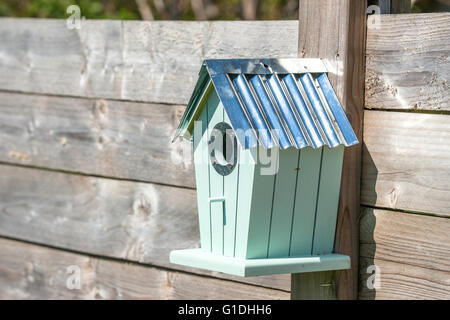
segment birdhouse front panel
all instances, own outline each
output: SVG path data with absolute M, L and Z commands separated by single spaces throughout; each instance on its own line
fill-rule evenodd
M 236 214 L 238 181 L 238 144 L 234 141 L 227 141 L 223 136 L 231 127 L 228 117 L 216 93 L 212 91 L 206 102 L 205 106 L 198 119 L 202 128 L 200 138 L 194 137 L 194 156 L 197 186 L 201 241 L 202 248 L 211 252 L 228 256 L 234 256 Z M 227 159 L 223 144 L 224 143 L 233 148 L 231 159 Z
M 349 267 L 349 257 L 332 253 L 335 233 L 344 151 L 344 147 L 359 143 L 326 76 L 326 70 L 321 60 L 299 59 L 278 60 L 255 59 L 251 60 L 207 60 L 202 68 L 197 85 L 176 135 L 193 140 L 198 202 L 201 248 L 171 252 L 171 262 L 244 276 L 279 273 L 345 269 Z

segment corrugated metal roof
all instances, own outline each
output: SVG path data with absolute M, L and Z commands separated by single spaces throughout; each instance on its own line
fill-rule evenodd
M 342 144 L 348 146 L 357 144 L 358 140 L 328 79 L 325 66 L 320 59 L 227 59 L 225 60 L 205 60 L 199 75 L 199 80 L 177 131 L 175 138 L 185 135 L 192 122 L 199 114 L 197 108 L 207 89 L 212 83 L 226 111 L 234 130 L 247 133 L 237 135 L 240 144 L 246 149 L 261 145 L 267 148 L 278 147 L 282 149 L 293 147 L 300 149 L 306 147 L 319 148 L 326 145 L 332 148 Z

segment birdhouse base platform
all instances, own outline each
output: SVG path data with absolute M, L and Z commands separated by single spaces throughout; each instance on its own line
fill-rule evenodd
M 200 249 L 175 250 L 170 253 L 170 262 L 176 264 L 234 275 L 238 276 L 247 277 L 259 276 L 276 274 L 303 273 L 337 270 L 350 269 L 350 257 L 345 255 L 333 254 L 299 257 L 256 259 L 245 259 L 232 257 L 228 257 L 216 254 Z

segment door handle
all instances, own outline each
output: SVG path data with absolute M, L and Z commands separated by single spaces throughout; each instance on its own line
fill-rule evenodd
M 225 202 L 225 197 L 216 197 L 214 198 L 210 198 L 208 199 L 209 203 L 218 202 Z

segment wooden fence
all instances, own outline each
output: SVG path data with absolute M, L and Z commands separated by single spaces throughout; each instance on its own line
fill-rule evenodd
M 192 158 L 182 158 L 186 143 L 170 144 L 171 138 L 193 88 L 203 58 L 270 57 L 297 57 L 299 21 L 231 22 L 179 22 L 85 21 L 79 30 L 68 30 L 64 20 L 22 19 L 1 18 L 0 23 L 0 253 L 0 298 L 142 298 L 227 299 L 289 299 L 290 275 L 269 276 L 246 279 L 169 264 L 169 250 L 199 246 L 195 186 Z M 449 96 L 450 66 L 450 14 L 381 15 L 380 29 L 369 29 L 367 36 L 366 79 L 366 108 L 364 122 L 363 168 L 361 189 L 360 272 L 360 298 L 450 298 L 450 100 Z M 67 266 L 78 265 L 82 271 L 81 290 L 67 289 Z M 367 288 L 367 266 L 376 264 L 381 272 L 381 287 L 375 290 Z
M 366 59 L 366 79 L 363 158 L 361 192 L 362 208 L 360 230 L 360 298 L 401 299 L 450 299 L 450 289 L 450 193 L 450 13 L 436 14 L 381 15 L 380 29 L 369 29 L 367 36 Z M 380 289 L 370 290 L 365 283 L 368 277 L 367 266 L 375 264 L 381 273 Z

